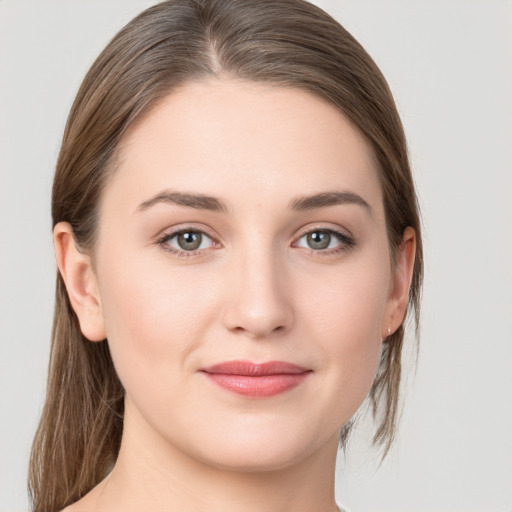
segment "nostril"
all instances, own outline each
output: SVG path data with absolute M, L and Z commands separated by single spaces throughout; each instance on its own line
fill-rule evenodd
M 270 335 L 282 335 L 292 327 L 294 318 L 292 298 L 285 293 L 286 287 L 280 286 L 275 274 L 275 265 L 265 272 L 261 271 L 262 265 L 253 264 L 247 270 L 247 275 L 237 276 L 236 285 L 230 288 L 229 300 L 225 302 L 222 313 L 222 321 L 227 329 L 233 333 L 246 335 L 255 338 L 264 338 Z M 255 267 L 261 270 L 256 277 L 250 270 Z

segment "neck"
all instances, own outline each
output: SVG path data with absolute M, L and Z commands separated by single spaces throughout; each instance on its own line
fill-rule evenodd
M 138 511 L 153 512 L 172 511 L 189 512 L 207 510 L 211 512 L 259 512 L 263 509 L 267 512 L 333 512 L 337 511 L 334 496 L 334 479 L 338 437 L 334 437 L 319 450 L 281 468 L 237 471 L 226 468 L 220 468 L 193 458 L 153 435 L 140 431 L 140 425 L 134 426 L 126 417 L 121 449 L 116 465 L 111 474 L 94 492 L 97 512 Z

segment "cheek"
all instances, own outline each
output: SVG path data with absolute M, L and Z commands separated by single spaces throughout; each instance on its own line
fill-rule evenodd
M 143 378 L 145 382 L 149 382 L 151 377 L 160 371 L 170 379 L 178 374 L 171 369 L 179 369 L 187 360 L 187 355 L 194 351 L 215 315 L 210 289 L 202 287 L 200 276 L 193 277 L 189 271 L 169 271 L 169 265 L 162 264 L 154 259 L 146 264 L 143 259 L 114 258 L 115 254 L 110 253 L 108 258 L 104 258 L 99 281 L 103 312 L 109 345 L 117 371 L 125 387 L 130 387 L 130 381 L 134 382 Z
M 348 265 L 335 273 L 330 272 L 328 276 L 311 275 L 302 283 L 303 289 L 300 293 L 305 299 L 302 311 L 299 315 L 310 320 L 309 324 L 305 322 L 304 329 L 310 330 L 306 338 L 314 337 L 321 348 L 322 360 L 320 366 L 327 369 L 333 390 L 345 390 L 346 394 L 351 394 L 356 402 L 364 398 L 372 384 L 378 364 L 382 342 L 381 329 L 388 296 L 390 273 L 385 256 L 382 260 L 375 258 L 368 260 L 354 260 L 354 265 Z

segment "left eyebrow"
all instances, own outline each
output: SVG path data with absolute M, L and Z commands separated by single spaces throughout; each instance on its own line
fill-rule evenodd
M 308 196 L 301 196 L 294 199 L 290 202 L 290 208 L 297 211 L 305 211 L 337 205 L 350 204 L 354 204 L 362 206 L 371 214 L 373 214 L 373 210 L 367 201 L 366 201 L 359 195 L 350 191 L 328 191 Z

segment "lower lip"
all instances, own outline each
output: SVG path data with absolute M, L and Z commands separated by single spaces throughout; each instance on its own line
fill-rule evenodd
M 208 378 L 217 385 L 227 390 L 237 394 L 249 397 L 269 397 L 281 394 L 298 386 L 304 381 L 311 372 L 306 372 L 297 374 L 276 374 L 260 376 L 251 376 L 227 374 L 205 373 Z

